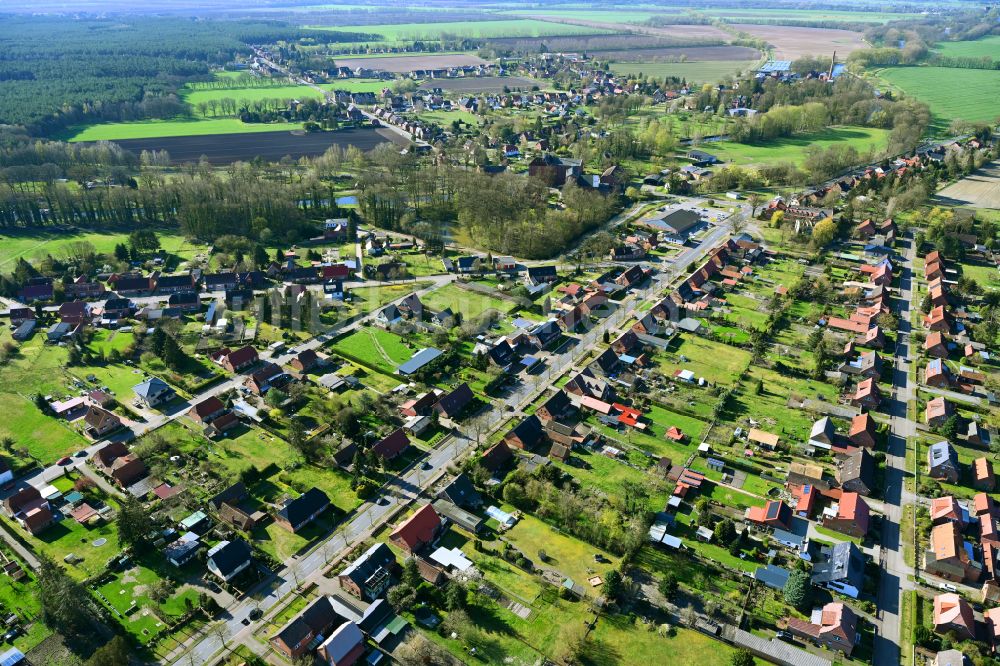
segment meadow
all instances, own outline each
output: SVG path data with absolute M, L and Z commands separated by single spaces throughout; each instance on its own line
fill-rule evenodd
M 381 35 L 384 41 L 404 41 L 439 38 L 443 35 L 452 35 L 473 38 L 529 37 L 591 34 L 608 32 L 600 29 L 556 23 L 532 19 L 510 19 L 493 21 L 461 21 L 434 23 L 414 23 L 356 26 L 308 26 L 312 28 L 364 33 Z
M 946 57 L 968 57 L 972 58 L 987 57 L 995 59 L 1000 58 L 1000 36 L 989 36 L 977 40 L 948 42 L 942 42 L 935 47 L 934 52 Z
M 928 104 L 935 117 L 937 128 L 943 132 L 951 120 L 958 119 L 970 121 L 992 121 L 999 115 L 995 100 L 1000 96 L 1000 71 L 931 67 L 895 67 L 878 70 L 877 75 L 889 85 Z
M 656 78 L 675 77 L 684 79 L 690 84 L 713 83 L 741 71 L 746 71 L 755 65 L 757 61 L 726 60 L 722 61 L 651 62 L 625 62 L 613 63 L 611 67 L 612 71 L 619 74 L 636 75 L 640 73 L 645 77 L 651 76 Z
M 889 130 L 858 127 L 850 127 L 833 127 L 819 132 L 777 139 L 760 144 L 746 144 L 731 142 L 712 143 L 702 147 L 726 162 L 742 166 L 768 163 L 785 162 L 801 165 L 805 159 L 810 147 L 825 149 L 835 145 L 851 145 L 861 153 L 871 151 L 877 154 L 884 150 L 887 144 Z
M 89 243 L 97 253 L 111 254 L 118 243 L 127 243 L 128 234 L 109 232 L 83 232 L 70 235 L 63 233 L 49 233 L 40 231 L 31 233 L 0 234 L 0 271 L 9 272 L 17 260 L 22 257 L 28 261 L 39 260 L 50 254 L 56 258 L 65 258 L 72 252 L 74 243 Z M 197 246 L 175 232 L 155 230 L 165 253 L 189 260 L 199 251 Z

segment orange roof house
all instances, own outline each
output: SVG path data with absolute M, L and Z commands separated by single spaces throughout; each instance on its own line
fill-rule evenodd
M 953 631 L 962 639 L 975 639 L 975 622 L 973 609 L 964 598 L 955 593 L 938 594 L 934 599 L 933 623 L 935 632 L 942 633 Z

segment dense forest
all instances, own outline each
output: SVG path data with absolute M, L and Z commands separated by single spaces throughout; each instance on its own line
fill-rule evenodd
M 194 19 L 132 16 L 109 19 L 94 18 L 71 20 L 61 17 L 0 15 L 0 123 L 23 125 L 35 134 L 48 137 L 71 124 L 98 121 L 112 121 L 171 117 L 188 111 L 175 94 L 185 82 L 210 79 L 210 67 L 223 65 L 237 55 L 249 53 L 248 45 L 306 38 L 312 41 L 337 42 L 348 38 L 344 33 L 303 30 L 286 24 L 258 21 L 207 21 Z

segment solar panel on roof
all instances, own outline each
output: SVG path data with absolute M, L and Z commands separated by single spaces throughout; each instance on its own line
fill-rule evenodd
M 780 504 L 776 502 L 770 504 L 767 508 L 766 516 L 769 519 L 777 518 L 780 507 Z

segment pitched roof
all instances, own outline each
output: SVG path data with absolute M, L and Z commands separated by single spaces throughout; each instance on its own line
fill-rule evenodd
M 465 407 L 474 400 L 474 396 L 468 383 L 463 383 L 449 393 L 443 396 L 433 408 L 443 416 L 453 418 L 462 412 Z
M 412 551 L 430 542 L 441 527 L 441 521 L 440 517 L 431 504 L 426 504 L 418 510 L 396 528 L 390 535 L 390 539 L 395 542 L 402 542 L 408 550 Z
M 287 503 L 277 514 L 283 518 L 294 527 L 306 522 L 313 514 L 324 509 L 330 503 L 327 495 L 320 489 L 313 487 L 297 498 Z
M 211 396 L 193 405 L 191 409 L 199 418 L 204 418 L 212 414 L 214 414 L 225 409 L 225 406 L 219 398 L 215 396 Z
M 501 441 L 496 444 L 485 451 L 481 458 L 482 463 L 485 468 L 494 473 L 513 457 L 513 453 L 504 441 Z
M 208 559 L 212 562 L 223 578 L 228 578 L 242 565 L 251 559 L 251 550 L 248 544 L 240 538 L 232 540 L 220 542 L 209 551 Z
M 409 445 L 409 438 L 402 428 L 398 428 L 373 446 L 372 451 L 383 458 L 392 459 L 404 451 Z

